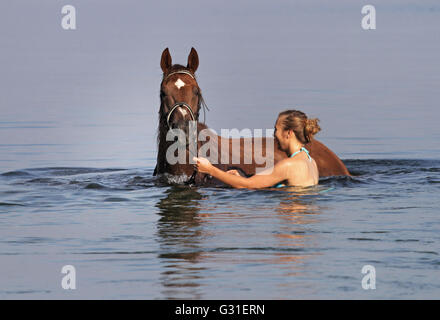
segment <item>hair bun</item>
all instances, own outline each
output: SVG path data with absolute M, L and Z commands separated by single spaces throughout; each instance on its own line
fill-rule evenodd
M 313 139 L 314 135 L 318 133 L 321 129 L 318 123 L 319 121 L 319 119 L 315 118 L 311 119 L 306 119 L 305 121 L 304 130 L 304 134 L 306 138 L 309 142 Z

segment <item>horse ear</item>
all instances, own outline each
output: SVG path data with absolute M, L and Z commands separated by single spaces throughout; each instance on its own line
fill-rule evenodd
M 192 46 L 191 51 L 188 57 L 188 61 L 187 68 L 191 69 L 195 74 L 199 64 L 199 60 L 198 55 L 196 50 L 195 50 Z
M 168 71 L 172 64 L 172 59 L 168 49 L 167 47 L 163 52 L 161 58 L 160 66 L 164 73 L 165 73 Z

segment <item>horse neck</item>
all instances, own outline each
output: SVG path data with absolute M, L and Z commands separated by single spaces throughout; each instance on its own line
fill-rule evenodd
M 158 147 L 159 151 L 163 151 L 166 152 L 166 148 L 173 142 L 167 141 L 166 142 L 166 137 L 168 130 L 168 129 L 164 115 L 160 115 L 159 118 L 159 126 L 157 144 L 158 142 Z M 209 128 L 206 124 L 199 122 L 197 122 L 197 136 L 202 130 L 206 129 L 210 129 Z
M 193 170 L 192 164 L 180 164 L 178 163 L 173 165 L 167 164 L 166 155 L 167 148 L 175 142 L 171 141 L 166 141 L 166 136 L 168 131 L 168 127 L 166 121 L 165 115 L 161 113 L 159 115 L 159 126 L 157 140 L 158 147 L 157 162 L 157 172 L 160 173 L 168 172 L 169 173 L 176 174 Z M 207 125 L 203 123 L 197 122 L 197 137 L 200 131 L 205 129 L 209 129 Z M 197 149 L 201 146 L 201 142 L 199 140 Z

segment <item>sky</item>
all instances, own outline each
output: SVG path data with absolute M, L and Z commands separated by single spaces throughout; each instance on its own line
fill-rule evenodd
M 342 158 L 436 158 L 440 155 L 437 100 L 440 84 L 439 52 L 440 3 L 433 1 L 323 1 L 236 1 L 218 2 L 196 1 L 19 1 L 0 2 L 0 169 L 55 165 L 90 166 L 154 166 L 159 89 L 162 74 L 159 63 L 162 51 L 169 47 L 174 63 L 185 64 L 192 46 L 198 51 L 200 61 L 197 78 L 210 111 L 207 115 L 207 124 L 219 133 L 222 128 L 272 128 L 278 113 L 286 109 L 298 109 L 321 120 L 322 132 L 317 136 Z M 76 8 L 77 30 L 63 30 L 61 9 L 66 3 Z M 377 30 L 363 30 L 361 9 L 366 4 L 375 5 Z

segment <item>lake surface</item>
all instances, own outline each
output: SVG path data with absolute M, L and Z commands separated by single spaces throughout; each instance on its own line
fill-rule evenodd
M 66 31 L 60 27 L 61 7 L 58 1 L 0 3 L 0 197 L 0 299 L 86 299 L 93 298 L 124 299 L 375 299 L 440 298 L 440 217 L 440 139 L 438 99 L 440 76 L 440 6 L 434 1 L 381 1 L 377 6 L 377 30 L 367 31 L 360 29 L 362 1 L 341 1 L 336 4 L 302 1 L 289 2 L 241 1 L 228 4 L 193 1 L 148 4 L 142 1 L 76 1 L 78 30 Z M 316 136 L 342 159 L 354 176 L 323 178 L 317 187 L 303 189 L 236 190 L 228 188 L 203 188 L 164 184 L 152 176 L 156 157 L 156 134 L 161 74 L 159 63 L 162 50 L 169 46 L 174 63 L 185 64 L 191 45 L 199 51 L 200 63 L 197 78 L 208 106 L 207 124 L 214 129 L 272 128 L 278 112 L 292 107 L 319 119 L 323 131 Z M 63 290 L 61 268 L 72 264 L 76 270 L 76 290 Z M 364 290 L 361 284 L 365 264 L 376 269 L 376 290 Z
M 2 280 L 2 298 L 167 298 L 203 299 L 240 298 L 283 299 L 302 298 L 437 298 L 440 288 L 438 269 L 440 264 L 438 247 L 440 222 L 438 218 L 440 178 L 440 160 L 346 160 L 346 165 L 356 176 L 322 179 L 319 186 L 300 190 L 293 188 L 251 191 L 222 188 L 203 188 L 161 185 L 152 178 L 152 168 L 125 169 L 63 168 L 46 168 L 11 171 L 1 175 L 0 201 Z M 61 288 L 61 266 L 70 264 L 76 267 L 77 290 L 68 292 Z M 363 265 L 373 265 L 376 270 L 376 290 L 362 290 Z

